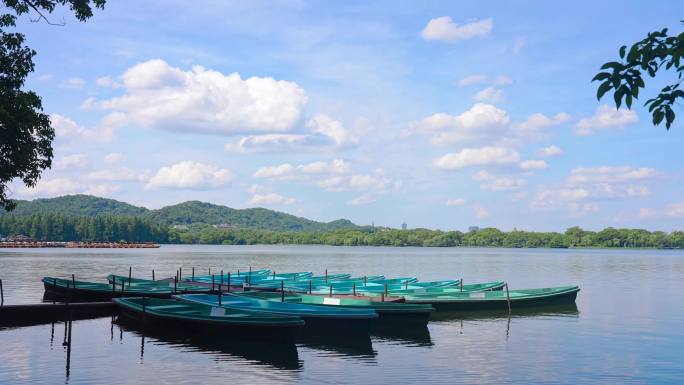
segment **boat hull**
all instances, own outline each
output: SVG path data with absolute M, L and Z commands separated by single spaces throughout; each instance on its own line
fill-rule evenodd
M 406 303 L 429 304 L 438 310 L 483 310 L 504 309 L 508 309 L 508 303 L 505 296 L 495 299 L 481 300 L 437 299 L 427 296 L 424 298 L 407 298 Z M 517 299 L 511 298 L 510 302 L 512 311 L 518 308 L 541 307 L 574 303 L 576 299 L 579 289 L 551 295 L 528 298 L 519 298 Z

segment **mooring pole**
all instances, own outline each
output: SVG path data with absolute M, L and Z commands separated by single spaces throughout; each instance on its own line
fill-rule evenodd
M 273 279 L 275 280 L 276 277 L 276 273 L 274 269 L 273 274 Z
M 178 292 L 177 291 L 177 287 L 178 279 L 177 276 L 174 280 L 174 293 Z
M 194 281 L 195 275 L 195 269 L 193 265 L 192 270 L 192 281 Z
M 210 276 L 212 277 L 212 292 L 215 291 L 215 277 L 214 275 Z
M 115 295 L 115 290 L 116 286 L 115 288 L 116 282 L 115 284 L 115 279 L 113 279 L 112 282 L 112 297 L 116 296 Z
M 296 281 L 297 277 L 297 273 L 294 273 L 293 276 L 293 281 L 297 282 Z
M 222 295 L 221 291 L 219 291 L 218 296 L 218 305 L 221 306 L 222 304 Z
M 357 284 L 353 283 L 353 296 L 356 296 L 356 285 Z
M 122 297 L 125 291 L 125 282 L 123 279 L 121 282 L 121 291 Z
M 331 284 L 329 287 L 329 296 L 332 297 L 333 295 L 333 287 Z
M 208 275 L 211 275 L 211 269 L 209 266 L 208 271 Z
M 231 289 L 230 284 L 231 286 L 231 274 L 229 271 L 227 274 L 227 290 L 229 293 Z
M 72 274 L 72 285 L 75 290 L 76 287 L 75 276 L 76 275 Z
M 248 278 L 248 282 L 251 286 L 252 267 L 250 266 L 249 266 L 249 274 L 247 280 Z
M 0 306 L 4 305 L 4 294 L 2 281 L 0 278 Z
M 237 269 L 237 274 L 239 278 L 240 275 L 240 271 L 241 270 Z
M 461 278 L 460 281 L 460 290 L 462 293 L 463 289 L 463 278 Z
M 385 296 L 388 296 L 388 285 L 389 284 L 385 283 Z
M 364 276 L 364 288 L 367 284 L 367 276 Z
M 405 283 L 405 289 L 408 289 L 408 279 Z
M 131 283 L 132 269 L 132 266 L 129 266 L 128 282 L 130 286 Z
M 309 294 L 312 294 L 312 282 L 310 279 L 309 284 Z
M 328 282 L 328 271 L 329 270 L 325 269 L 325 282 Z
M 155 271 L 156 270 L 152 269 L 152 280 L 155 280 Z
M 179 270 L 179 281 L 182 280 L 182 267 L 180 267 Z
M 511 308 L 510 297 L 508 284 L 506 282 L 505 286 L 506 290 L 507 301 L 509 316 L 511 313 Z
M 284 281 L 285 280 L 281 281 L 281 302 L 284 302 L 285 297 L 284 290 Z

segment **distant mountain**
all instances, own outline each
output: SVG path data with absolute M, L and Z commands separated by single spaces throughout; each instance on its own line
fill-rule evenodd
M 9 214 L 20 216 L 49 213 L 56 213 L 71 216 L 88 216 L 103 215 L 126 216 L 142 216 L 149 210 L 145 208 L 135 206 L 115 200 L 87 195 L 68 195 L 59 197 L 47 199 L 36 199 L 32 201 L 17 200 L 17 207 Z M 4 214 L 5 210 L 0 210 L 0 215 Z
M 190 201 L 166 207 L 156 210 L 151 210 L 111 199 L 102 198 L 86 195 L 68 195 L 60 197 L 47 199 L 38 199 L 31 201 L 17 201 L 17 207 L 9 215 L 26 216 L 41 213 L 57 213 L 69 216 L 90 216 L 101 215 L 124 216 L 140 216 L 165 225 L 204 223 L 214 225 L 224 224 L 242 228 L 249 228 L 279 231 L 325 231 L 343 229 L 353 229 L 361 228 L 345 218 L 326 223 L 319 222 L 272 210 L 261 208 L 239 209 L 197 201 Z M 0 215 L 7 215 L 4 211 L 0 211 Z

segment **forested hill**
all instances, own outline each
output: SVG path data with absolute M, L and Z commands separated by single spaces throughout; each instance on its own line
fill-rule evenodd
M 87 195 L 68 195 L 61 197 L 28 201 L 18 200 L 16 209 L 9 213 L 0 210 L 0 215 L 25 216 L 52 214 L 58 214 L 69 217 L 116 216 L 137 216 L 162 225 L 188 225 L 193 224 L 226 225 L 233 227 L 270 230 L 275 231 L 325 231 L 345 229 L 358 229 L 359 227 L 348 220 L 342 219 L 326 223 L 311 220 L 280 212 L 262 208 L 238 209 L 196 201 L 189 201 L 155 210 L 134 206 L 124 202 Z

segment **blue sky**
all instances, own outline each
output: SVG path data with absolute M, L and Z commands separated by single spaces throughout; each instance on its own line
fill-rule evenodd
M 589 82 L 602 63 L 616 58 L 618 47 L 643 38 L 647 32 L 666 27 L 680 32 L 679 17 L 684 5 L 676 1 L 644 2 L 414 2 L 198 1 L 190 8 L 182 1 L 113 2 L 84 24 L 63 13 L 52 15 L 67 24 L 59 28 L 21 18 L 19 26 L 37 52 L 36 69 L 26 85 L 40 94 L 57 130 L 55 163 L 34 190 L 12 184 L 14 198 L 29 199 L 87 192 L 153 208 L 193 199 L 236 207 L 265 207 L 324 221 L 343 217 L 362 224 L 450 229 L 464 229 L 471 225 L 537 230 L 562 230 L 575 224 L 593 230 L 609 226 L 670 230 L 684 227 L 682 124 L 679 120 L 670 131 L 652 126 L 641 100 L 632 111 L 617 110 L 595 100 L 596 85 Z M 650 82 L 642 95 L 650 96 L 674 75 L 668 74 Z

